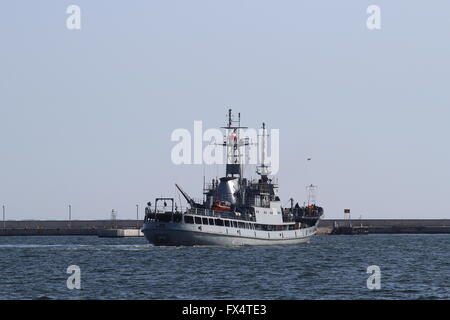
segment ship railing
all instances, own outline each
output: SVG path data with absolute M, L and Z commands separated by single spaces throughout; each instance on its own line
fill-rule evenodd
M 283 222 L 295 222 L 295 219 L 293 214 L 289 213 L 288 214 L 284 213 L 283 215 L 282 213 L 282 218 Z
M 251 221 L 255 221 L 255 216 L 253 215 L 243 214 L 236 212 L 228 212 L 218 211 L 202 208 L 191 208 L 186 211 L 186 213 L 195 215 L 208 216 L 219 218 L 233 219 L 240 220 Z
M 182 209 L 179 209 L 176 207 L 175 206 L 172 212 L 172 208 L 167 206 L 161 206 L 163 205 L 152 208 L 151 212 L 154 213 L 162 214 L 163 213 L 171 213 L 182 212 Z
M 184 208 L 178 208 L 174 202 L 172 198 L 156 198 L 155 205 L 151 208 L 146 208 L 146 214 L 145 212 L 144 222 L 151 221 L 162 221 L 166 222 L 171 221 L 178 221 L 181 217 Z M 166 202 L 169 201 L 169 203 Z
M 296 222 L 300 218 L 304 220 L 314 220 L 320 217 L 322 215 L 318 214 L 313 215 L 309 213 L 308 213 L 293 211 L 283 211 L 282 218 L 284 223 L 285 222 Z
M 204 186 L 204 190 L 207 191 L 215 189 L 216 185 L 212 183 L 206 183 Z
M 173 222 L 177 222 L 181 221 L 182 215 L 182 211 L 178 211 L 164 210 L 155 209 L 150 211 L 145 214 L 144 222 L 152 221 Z

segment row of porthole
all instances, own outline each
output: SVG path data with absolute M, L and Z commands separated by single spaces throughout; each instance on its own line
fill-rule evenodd
M 305 235 L 309 235 L 307 234 L 311 233 L 307 230 L 305 230 Z M 240 236 L 241 234 L 241 230 L 237 230 L 237 232 Z M 283 239 L 284 237 L 284 233 L 280 233 L 280 235 Z M 256 232 L 255 230 L 254 234 L 255 238 L 257 237 Z M 270 232 L 268 232 L 268 237 L 270 240 Z M 202 230 L 201 226 L 199 226 L 198 229 L 201 230 Z M 226 232 L 228 235 L 228 228 L 226 228 Z M 297 232 L 295 232 L 295 237 L 297 237 Z

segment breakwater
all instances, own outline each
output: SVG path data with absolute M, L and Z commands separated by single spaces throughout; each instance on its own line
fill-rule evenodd
M 71 221 L 63 220 L 23 220 L 21 221 L 10 221 L 0 222 L 0 236 L 64 235 L 98 235 L 102 230 L 117 229 L 139 229 L 144 222 L 135 220 L 75 220 Z M 338 219 L 322 219 L 319 224 L 318 234 L 330 234 L 335 226 L 363 226 L 368 228 L 368 232 L 372 234 L 390 234 L 403 233 L 418 234 L 422 233 L 435 234 L 450 234 L 450 219 L 354 219 L 350 220 Z
M 7 221 L 0 223 L 0 236 L 28 236 L 43 235 L 47 236 L 54 235 L 94 235 L 96 236 L 104 230 L 121 229 L 139 229 L 144 222 L 136 220 L 74 220 L 70 221 L 66 220 L 22 220 L 20 221 Z
M 342 227 L 350 226 L 357 227 L 363 226 L 368 228 L 368 234 L 445 234 L 450 233 L 450 219 L 350 219 L 352 220 L 344 219 L 324 219 L 320 221 L 319 227 L 322 234 L 327 234 L 331 232 L 335 226 Z

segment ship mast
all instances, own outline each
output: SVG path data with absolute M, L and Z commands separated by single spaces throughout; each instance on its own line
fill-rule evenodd
M 316 186 L 312 184 L 306 187 L 307 193 L 307 204 L 308 206 L 317 204 L 316 203 L 316 200 L 317 186 Z
M 223 146 L 227 147 L 227 153 L 226 176 L 229 177 L 234 177 L 238 176 L 240 180 L 242 177 L 242 154 L 240 148 L 248 145 L 248 139 L 240 139 L 240 129 L 247 129 L 247 127 L 242 127 L 240 124 L 240 113 L 238 113 L 238 120 L 233 119 L 232 109 L 228 109 L 228 125 L 222 128 L 226 129 L 226 135 L 223 144 Z
M 266 150 L 266 139 L 267 135 L 266 132 L 265 123 L 262 124 L 261 146 L 260 150 L 261 152 L 261 163 L 257 168 L 256 173 L 260 175 L 262 175 L 261 176 L 263 180 L 267 179 L 267 176 L 271 173 L 270 168 L 265 162 Z

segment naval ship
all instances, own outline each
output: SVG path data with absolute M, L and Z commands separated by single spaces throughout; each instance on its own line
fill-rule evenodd
M 248 138 L 241 139 L 240 134 L 242 129 L 248 129 L 240 126 L 240 113 L 237 120 L 230 109 L 228 113 L 228 123 L 226 127 L 222 127 L 226 132 L 222 146 L 227 148 L 227 159 L 225 176 L 214 179 L 207 186 L 204 182 L 203 201 L 196 201 L 187 194 L 178 184 L 174 184 L 188 203 L 186 210 L 179 210 L 173 198 L 156 198 L 153 207 L 150 201 L 147 207 L 142 231 L 149 242 L 158 246 L 183 246 L 206 245 L 232 246 L 247 245 L 273 245 L 306 243 L 315 234 L 319 220 L 323 214 L 323 209 L 315 204 L 315 200 L 311 203 L 306 203 L 302 206 L 294 205 L 294 200 L 290 198 L 290 206 L 283 208 L 278 192 L 278 185 L 271 176 L 270 166 L 265 163 L 264 156 L 265 140 L 267 136 L 265 124 L 262 125 L 262 154 L 261 161 L 256 171 L 258 179 L 248 179 L 243 177 L 242 148 L 250 144 Z M 311 185 L 310 191 L 316 186 Z

